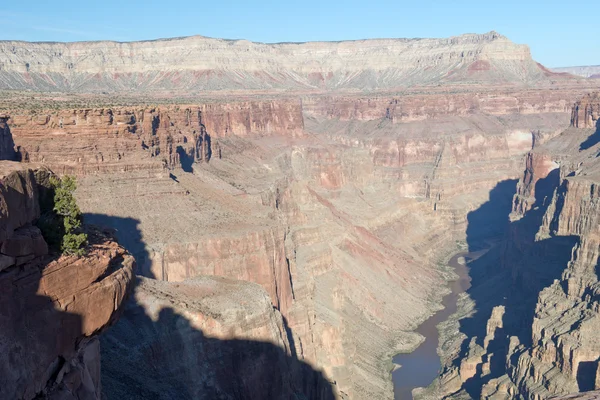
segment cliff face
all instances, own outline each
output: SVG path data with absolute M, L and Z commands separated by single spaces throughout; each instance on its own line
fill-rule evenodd
M 293 137 L 302 133 L 303 123 L 300 101 L 263 101 L 223 103 L 210 103 L 199 106 L 127 107 L 49 111 L 43 111 L 27 115 L 21 114 L 15 109 L 8 122 L 19 145 L 27 151 L 27 160 L 36 163 L 43 163 L 58 172 L 80 174 L 137 170 L 160 171 L 165 168 L 184 168 L 188 171 L 194 162 L 208 162 L 211 157 L 220 157 L 219 138 L 232 136 L 263 135 L 288 135 Z
M 518 185 L 506 238 L 500 249 L 492 249 L 488 258 L 484 257 L 471 264 L 473 284 L 455 321 L 458 332 L 447 331 L 446 366 L 441 378 L 424 395 L 457 397 L 466 395 L 476 398 L 498 399 L 502 398 L 541 399 L 600 388 L 600 376 L 598 362 L 600 355 L 597 338 L 599 285 L 598 270 L 600 251 L 600 214 L 598 190 L 600 181 L 597 132 L 593 129 L 571 128 L 527 155 L 525 172 Z M 590 97 L 574 105 L 574 126 L 589 117 L 590 112 L 580 113 L 583 104 L 588 105 Z
M 527 46 L 515 44 L 495 32 L 480 35 L 469 34 L 445 39 L 391 39 L 344 42 L 329 42 L 268 44 L 196 37 L 125 43 L 108 42 L 52 43 L 0 42 L 0 80 L 2 88 L 71 91 L 158 91 L 163 90 L 189 92 L 201 90 L 272 89 L 333 89 L 352 88 L 364 90 L 446 82 L 496 83 L 523 84 L 545 80 L 552 73 L 542 68 L 532 60 Z
M 109 398 L 140 398 L 168 399 L 179 398 L 208 399 L 222 398 L 271 399 L 303 398 L 334 400 L 331 384 L 320 373 L 296 358 L 289 333 L 280 313 L 272 307 L 270 298 L 260 286 L 247 282 L 215 277 L 200 277 L 176 284 L 141 278 L 132 301 L 126 306 L 122 321 L 102 338 L 102 367 L 104 391 Z
M 421 93 L 406 93 L 401 96 L 329 96 L 309 97 L 303 101 L 303 108 L 306 114 L 310 116 L 365 121 L 385 118 L 394 123 L 400 123 L 427 120 L 448 116 L 464 116 L 476 114 L 501 115 L 556 113 L 570 112 L 574 101 L 581 97 L 581 91 L 571 88 L 561 88 L 555 91 L 533 90 L 516 90 L 500 89 L 491 91 L 454 93 L 438 92 L 432 90 L 425 94 Z
M 0 397 L 24 399 L 42 398 L 55 399 L 100 399 L 100 358 L 97 334 L 115 321 L 118 312 L 130 288 L 133 277 L 134 260 L 125 250 L 103 235 L 94 232 L 90 236 L 91 245 L 87 257 L 54 257 L 48 254 L 48 247 L 38 228 L 33 225 L 40 213 L 38 184 L 48 172 L 24 170 L 20 164 L 1 162 L 2 175 L 0 187 L 1 220 L 0 243 L 1 260 L 0 273 L 0 301 L 3 311 L 0 316 L 0 347 L 5 355 L 0 362 Z
M 552 68 L 552 71 L 559 73 L 567 73 L 588 78 L 600 78 L 600 68 L 599 64 L 594 66 L 582 66 L 568 67 Z
M 571 121 L 571 125 L 578 128 L 595 128 L 600 116 L 600 94 L 596 93 L 586 95 L 582 100 L 577 102 L 573 108 Z

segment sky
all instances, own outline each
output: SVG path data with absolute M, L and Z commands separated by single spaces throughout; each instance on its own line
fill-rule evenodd
M 515 42 L 529 45 L 535 60 L 549 67 L 588 65 L 600 65 L 600 0 L 586 0 L 573 2 L 562 0 L 456 0 L 452 1 L 430 0 L 395 1 L 365 0 L 305 0 L 301 1 L 187 0 L 156 1 L 120 0 L 85 1 L 79 0 L 0 0 L 0 40 L 53 41 L 77 41 L 100 40 L 130 41 L 196 35 L 219 38 L 240 39 L 263 42 L 291 42 L 344 40 L 382 38 L 446 37 L 469 33 L 483 33 L 495 30 Z

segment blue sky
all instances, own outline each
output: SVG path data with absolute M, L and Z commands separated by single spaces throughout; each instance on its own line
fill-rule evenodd
M 515 42 L 529 44 L 535 59 L 547 66 L 600 65 L 600 0 L 577 1 L 499 0 L 411 1 L 304 0 L 254 1 L 232 0 L 193 1 L 113 0 L 90 1 L 72 0 L 47 1 L 33 0 L 24 1 L 2 0 L 0 4 L 0 40 L 55 41 L 111 40 L 126 41 L 195 35 L 266 42 L 329 40 L 343 40 L 371 38 L 424 37 L 446 37 L 469 32 L 482 33 L 494 30 L 507 36 Z

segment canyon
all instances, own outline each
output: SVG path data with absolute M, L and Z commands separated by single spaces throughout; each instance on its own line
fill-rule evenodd
M 44 173 L 77 176 L 77 199 L 87 225 L 96 226 L 94 250 L 87 258 L 49 260 L 34 222 L 39 216 L 38 193 L 0 209 L 23 219 L 4 223 L 0 238 L 25 237 L 39 253 L 12 255 L 0 277 L 9 287 L 31 268 L 23 290 L 5 292 L 14 314 L 7 315 L 8 339 L 21 329 L 18 314 L 28 315 L 45 329 L 47 315 L 82 318 L 81 332 L 67 328 L 60 346 L 42 350 L 43 362 L 24 360 L 8 366 L 20 386 L 6 387 L 25 399 L 63 389 L 78 399 L 107 398 L 229 398 L 392 399 L 392 356 L 413 351 L 425 338 L 414 330 L 439 310 L 449 281 L 457 277 L 447 263 L 459 251 L 475 252 L 495 242 L 488 253 L 468 263 L 472 285 L 458 300 L 457 312 L 439 326 L 442 372 L 430 387 L 413 390 L 414 398 L 542 398 L 600 389 L 599 354 L 593 336 L 597 307 L 598 225 L 596 163 L 600 102 L 598 81 L 554 73 L 532 60 L 528 49 L 494 32 L 446 39 L 402 39 L 328 43 L 266 44 L 195 37 L 144 42 L 42 43 L 0 42 L 0 155 L 5 187 L 15 174 L 37 192 Z M 48 297 L 47 312 L 32 312 L 27 296 Z M 74 280 L 81 287 L 59 287 Z

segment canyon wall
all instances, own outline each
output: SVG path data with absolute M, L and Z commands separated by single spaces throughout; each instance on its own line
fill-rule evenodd
M 0 42 L 0 88 L 24 90 L 0 93 L 0 158 L 19 159 L 32 168 L 44 165 L 56 173 L 78 175 L 77 199 L 87 222 L 112 229 L 123 247 L 136 258 L 140 280 L 118 323 L 101 337 L 103 394 L 112 399 L 141 395 L 151 398 L 392 398 L 391 359 L 394 353 L 411 351 L 423 339 L 412 330 L 438 309 L 450 271 L 441 266 L 465 239 L 471 249 L 479 249 L 508 227 L 508 241 L 481 259 L 470 297 L 461 300 L 463 316 L 475 316 L 474 325 L 455 318 L 443 346 L 445 369 L 435 395 L 545 398 L 548 394 L 587 389 L 598 380 L 597 351 L 592 336 L 595 285 L 590 264 L 596 255 L 597 220 L 584 217 L 598 208 L 593 163 L 597 135 L 583 141 L 580 133 L 554 140 L 568 123 L 590 130 L 598 118 L 596 97 L 588 96 L 572 111 L 571 104 L 591 89 L 587 81 L 549 71 L 532 60 L 528 49 L 492 32 L 441 39 L 368 40 L 351 42 L 266 44 L 195 37 L 141 42 L 42 43 Z M 6 369 L 19 372 L 6 392 L 85 399 L 101 396 L 97 334 L 114 322 L 130 284 L 133 259 L 100 232 L 88 259 L 63 258 L 36 265 L 24 280 L 19 276 L 48 252 L 43 239 L 32 223 L 39 213 L 32 202 L 23 221 L 9 214 L 0 237 L 0 282 L 5 278 L 15 329 L 8 343 L 22 343 L 13 337 L 40 296 L 44 299 L 40 320 L 59 344 L 40 342 L 40 357 Z M 21 285 L 35 296 L 32 304 L 14 289 Z M 35 187 L 29 172 L 17 189 Z M 550 304 L 575 310 L 557 316 Z M 57 320 L 69 331 L 58 333 Z M 581 150 L 581 160 L 569 156 Z M 5 195 L 10 205 L 14 190 Z
M 490 191 L 498 182 L 518 178 L 522 155 L 555 135 L 570 120 L 566 105 L 579 89 L 564 88 L 553 92 L 508 92 L 502 95 L 481 94 L 468 101 L 468 95 L 342 96 L 243 101 L 206 101 L 199 105 L 127 106 L 83 110 L 63 109 L 25 113 L 12 110 L 9 122 L 17 144 L 32 166 L 41 162 L 58 172 L 79 174 L 77 197 L 87 222 L 115 229 L 119 242 L 135 255 L 141 275 L 164 282 L 146 281 L 136 293 L 137 312 L 127 312 L 104 342 L 111 355 L 102 362 L 110 383 L 105 389 L 117 398 L 128 391 L 117 378 L 130 375 L 125 362 L 110 362 L 127 342 L 127 326 L 142 318 L 148 329 L 144 344 L 131 358 L 146 357 L 148 347 L 161 354 L 154 361 L 169 378 L 159 379 L 150 391 L 167 393 L 168 379 L 196 388 L 191 382 L 200 376 L 178 378 L 180 369 L 166 353 L 182 354 L 159 336 L 184 338 L 177 325 L 213 318 L 214 323 L 194 326 L 191 335 L 217 336 L 222 340 L 259 340 L 273 345 L 273 363 L 281 367 L 283 382 L 307 379 L 318 386 L 295 383 L 298 393 L 317 393 L 325 399 L 329 388 L 338 398 L 391 398 L 390 360 L 393 353 L 412 349 L 421 339 L 411 331 L 438 307 L 444 276 L 437 266 L 464 236 L 468 221 L 464 216 L 488 200 Z M 258 333 L 250 338 L 233 329 L 236 323 L 202 311 L 189 315 L 179 305 L 196 291 L 185 283 L 200 276 L 221 276 L 260 285 L 275 309 L 262 308 Z M 154 314 L 167 306 L 186 318 L 161 330 Z M 184 347 L 195 357 L 213 356 L 199 348 Z M 229 391 L 219 378 L 210 381 L 211 387 Z M 169 296 L 143 293 L 154 285 Z M 133 375 L 132 386 L 141 390 L 147 384 Z M 154 307 L 150 297 L 173 299 Z M 467 102 L 456 109 L 437 106 L 462 101 Z M 212 367 L 208 362 L 197 367 L 203 374 Z M 270 373 L 262 363 L 256 370 Z M 208 301 L 201 295 L 198 304 Z
M 96 91 L 125 92 L 174 91 L 188 93 L 200 90 L 261 90 L 284 89 L 307 90 L 357 89 L 368 90 L 383 88 L 405 87 L 443 82 L 510 84 L 548 83 L 552 79 L 565 79 L 562 75 L 553 73 L 533 61 L 528 46 L 515 44 L 495 31 L 484 34 L 470 34 L 444 39 L 386 39 L 337 42 L 290 43 L 268 44 L 237 40 L 212 39 L 198 36 L 192 37 L 127 43 L 107 42 L 55 43 L 31 43 L 12 41 L 0 41 L 0 87 L 7 89 L 25 89 L 63 91 Z
M 577 102 L 573 108 L 572 114 L 571 125 L 578 128 L 595 128 L 600 118 L 600 93 L 592 93 L 587 95 L 582 99 Z
M 0 363 L 0 398 L 32 399 L 36 398 L 96 400 L 101 399 L 100 356 L 97 335 L 114 322 L 129 290 L 133 279 L 134 259 L 126 251 L 100 232 L 90 232 L 90 245 L 86 257 L 65 256 L 59 257 L 50 253 L 39 229 L 33 224 L 40 216 L 40 198 L 48 172 L 44 170 L 35 171 L 23 168 L 21 164 L 2 161 L 0 165 L 2 172 L 0 188 L 0 261 L 0 301 L 3 311 L 0 315 L 0 347 L 5 356 Z
M 597 158 L 599 149 L 598 130 L 585 123 L 593 114 L 589 96 L 574 105 L 572 127 L 527 155 L 525 171 L 517 187 L 504 242 L 483 257 L 471 263 L 472 287 L 461 301 L 459 312 L 444 330 L 442 351 L 445 365 L 442 375 L 433 385 L 420 393 L 422 398 L 460 398 L 464 397 L 494 399 L 514 398 L 538 400 L 600 388 L 600 376 L 598 364 L 600 353 L 597 340 L 598 312 L 598 262 L 600 253 L 599 230 L 598 188 L 600 165 Z
M 433 89 L 427 93 L 406 93 L 402 95 L 390 96 L 383 95 L 375 96 L 310 96 L 303 100 L 303 109 L 308 116 L 335 118 L 343 120 L 357 120 L 361 121 L 385 118 L 395 123 L 425 120 L 448 116 L 463 116 L 476 114 L 499 115 L 556 113 L 570 112 L 574 101 L 581 97 L 581 89 L 562 87 L 556 90 L 514 90 L 498 88 L 494 90 L 483 90 L 476 92 L 461 90 L 454 91 Z
M 4 117 L 10 126 L 13 136 L 26 153 L 22 158 L 26 161 L 45 164 L 57 173 L 84 174 L 138 170 L 159 172 L 166 168 L 190 168 L 193 162 L 206 162 L 212 157 L 220 157 L 218 138 L 230 136 L 263 135 L 279 134 L 293 136 L 302 134 L 303 122 L 300 102 L 284 100 L 203 104 L 199 106 L 127 107 L 99 109 L 49 110 L 27 114 L 12 109 L 10 117 Z

